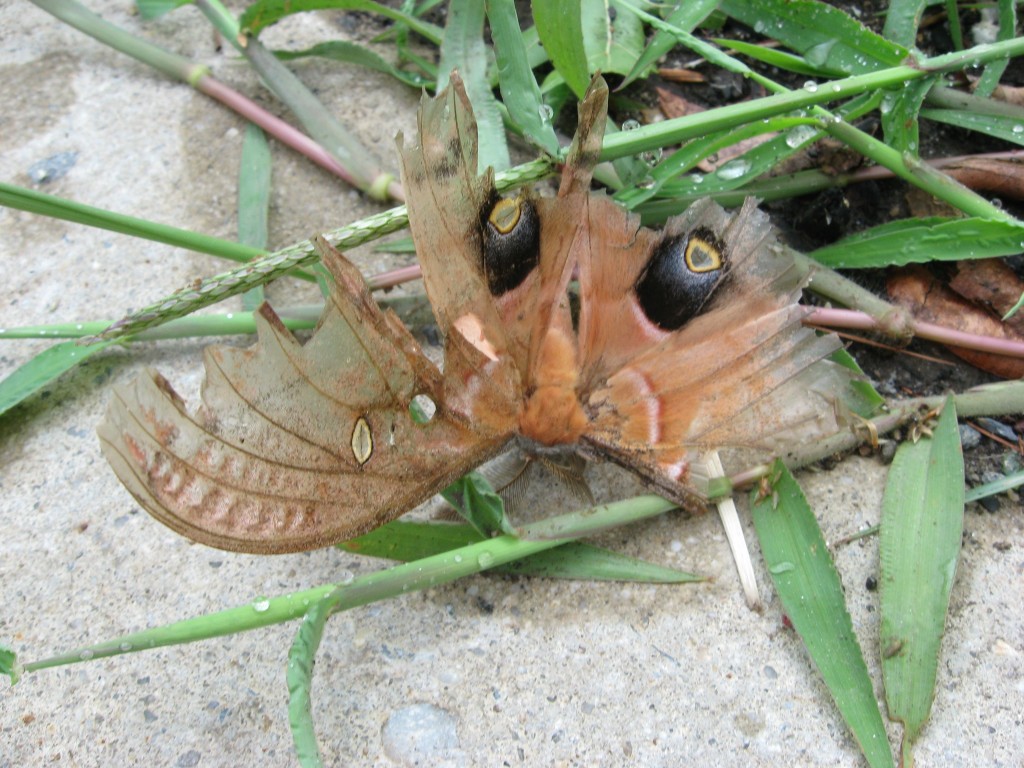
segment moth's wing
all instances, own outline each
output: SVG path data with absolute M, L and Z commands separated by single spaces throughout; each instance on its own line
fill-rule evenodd
M 681 501 L 704 493 L 707 478 L 699 454 L 712 450 L 723 451 L 726 463 L 732 453 L 747 459 L 783 453 L 787 446 L 834 432 L 839 426 L 838 389 L 848 381 L 844 370 L 821 359 L 839 346 L 834 336 L 822 336 L 800 325 L 806 311 L 797 304 L 803 279 L 790 258 L 772 246 L 770 225 L 751 199 L 733 216 L 708 199 L 697 203 L 658 234 L 639 227 L 638 221 L 605 200 L 593 199 L 590 206 L 591 250 L 580 264 L 581 286 L 580 338 L 584 407 L 591 421 L 583 440 L 586 447 L 640 472 L 667 494 Z M 638 288 L 652 271 L 647 265 L 661 247 L 676 244 L 679 260 L 695 232 L 708 248 L 726 251 L 725 273 L 678 329 L 667 329 L 651 320 Z
M 323 256 L 336 281 L 317 331 L 305 345 L 299 343 L 265 304 L 257 316 L 258 342 L 250 348 L 210 347 L 205 354 L 206 375 L 200 409 L 192 415 L 167 381 L 153 370 L 117 390 L 99 432 L 104 454 L 123 483 L 144 508 L 168 526 L 193 539 L 217 548 L 258 553 L 281 553 L 322 547 L 359 534 L 396 518 L 499 450 L 510 435 L 469 422 L 446 407 L 441 375 L 393 313 L 382 313 L 369 294 L 358 270 L 334 250 Z M 415 424 L 408 408 L 415 395 L 428 395 L 438 407 L 428 424 Z
M 477 174 L 477 129 L 469 100 L 459 77 L 454 72 L 448 89 L 433 100 L 424 96 L 419 113 L 419 147 L 405 147 L 399 136 L 403 186 L 406 193 L 411 228 L 429 300 L 445 340 L 446 397 L 450 407 L 461 411 L 469 420 L 483 420 L 498 427 L 512 421 L 521 404 L 521 375 L 494 299 L 488 287 L 483 267 L 484 227 L 488 207 L 496 200 L 492 172 Z

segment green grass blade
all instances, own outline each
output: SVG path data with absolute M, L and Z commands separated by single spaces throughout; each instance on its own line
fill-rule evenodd
M 478 131 L 478 169 L 482 174 L 488 166 L 500 171 L 509 168 L 511 164 L 505 133 L 504 121 L 488 77 L 488 49 L 483 39 L 485 18 L 484 5 L 476 0 L 452 0 L 448 9 L 448 16 L 441 48 L 441 61 L 438 80 L 438 89 L 446 88 L 451 70 L 458 69 L 466 86 L 466 91 L 472 104 Z
M 1012 489 L 1016 489 L 1024 485 L 1024 470 L 1001 477 L 997 480 L 970 488 L 965 494 L 965 503 L 976 501 L 990 496 L 994 496 Z
M 498 80 L 503 102 L 508 111 L 509 119 L 519 127 L 528 140 L 551 154 L 556 154 L 560 148 L 552 123 L 552 109 L 545 104 L 530 64 L 525 40 L 517 17 L 513 0 L 487 0 L 487 13 L 495 52 L 498 74 Z
M 813 251 L 809 256 L 824 265 L 835 268 L 866 268 L 894 266 L 938 260 L 944 261 L 1005 256 L 1020 253 L 1024 235 L 1024 224 L 975 218 L 953 219 L 938 217 L 894 221 L 848 237 L 832 245 Z
M 731 39 L 721 38 L 713 38 L 713 42 L 727 49 L 768 65 L 787 71 L 813 77 L 842 77 L 845 73 L 835 70 L 828 70 L 823 67 L 810 64 L 805 58 L 765 45 L 759 45 Z
M 867 669 L 848 614 L 839 577 L 814 515 L 795 480 L 779 461 L 772 468 L 774 494 L 764 498 L 752 498 L 752 514 L 766 564 L 784 609 L 820 672 L 841 713 L 872 768 L 893 765 L 892 755 Z
M 990 96 L 1000 81 L 1009 63 L 1008 58 L 987 63 L 976 85 L 975 95 L 986 97 Z M 1016 33 L 1017 20 L 1016 9 L 1016 0 L 998 0 L 998 17 L 999 25 L 996 39 L 1000 41 L 1012 39 Z
M 259 127 L 249 123 L 244 137 L 241 156 L 238 190 L 238 226 L 239 242 L 265 250 L 268 238 L 268 216 L 271 182 L 271 159 L 269 147 L 263 132 Z M 253 311 L 265 300 L 263 286 L 256 286 L 242 295 L 243 310 Z
M 562 515 L 525 526 L 521 531 L 523 538 L 501 536 L 447 552 L 358 577 L 344 585 L 330 584 L 273 598 L 259 598 L 248 604 L 127 635 L 24 664 L 24 671 L 32 671 L 247 631 L 299 618 L 315 603 L 343 585 L 343 598 L 338 605 L 345 610 L 451 581 L 556 547 L 570 540 L 661 514 L 674 508 L 675 504 L 655 496 L 644 496 Z
M 574 580 L 623 581 L 650 583 L 686 583 L 703 580 L 699 576 L 578 542 L 570 542 L 550 551 L 542 552 L 493 569 L 501 573 Z M 470 524 L 431 523 L 398 520 L 360 537 L 336 545 L 344 550 L 362 555 L 409 562 L 485 540 Z
M 616 73 L 624 75 L 632 71 L 643 52 L 645 39 L 642 22 L 628 3 L 615 3 L 614 8 L 609 9 L 607 0 L 582 0 L 583 36 L 584 47 L 587 53 L 590 72 Z M 614 22 L 609 13 L 610 9 L 615 11 Z
M 0 644 L 0 673 L 8 676 L 12 685 L 16 684 L 19 681 L 22 671 L 16 652 L 4 644 Z
M 581 15 L 581 2 L 560 3 L 554 2 L 537 2 L 532 5 L 535 24 L 539 37 L 556 71 L 579 99 L 582 99 L 590 81 L 590 77 L 583 35 L 583 23 Z
M 1024 145 L 1024 120 L 1019 116 L 996 115 L 953 109 L 928 109 L 921 110 L 920 117 L 975 131 L 1019 145 Z
M 337 589 L 331 594 L 319 601 L 307 612 L 290 649 L 286 678 L 289 695 L 288 716 L 297 758 L 302 768 L 321 768 L 323 764 L 315 733 L 311 707 L 312 674 L 316 653 L 321 642 L 326 622 L 337 600 Z
M 645 76 L 655 67 L 659 59 L 670 51 L 676 44 L 675 36 L 663 30 L 657 30 L 654 35 L 628 73 L 620 87 L 625 87 L 638 78 Z M 710 14 L 718 7 L 718 0 L 688 0 L 678 4 L 666 20 L 675 27 L 691 32 Z
M 907 84 L 898 89 L 887 91 L 883 98 L 880 110 L 884 137 L 887 144 L 897 150 L 915 155 L 919 154 L 919 112 L 926 96 L 936 82 L 936 78 L 927 78 Z
M 961 544 L 964 506 L 964 468 L 955 408 L 951 399 L 946 401 L 931 437 L 923 437 L 916 443 L 904 443 L 898 450 L 890 468 L 883 501 L 880 536 L 880 583 L 882 669 L 890 718 L 904 723 L 903 751 L 904 765 L 912 766 L 911 746 L 927 719 L 934 694 L 939 649 Z
M 135 4 L 141 18 L 148 21 L 156 19 L 182 6 L 192 4 L 195 0 L 138 0 Z
M 300 12 L 330 9 L 357 11 L 361 11 L 380 15 L 407 26 L 414 32 L 435 45 L 440 44 L 443 34 L 441 29 L 414 16 L 369 0 L 259 0 L 247 7 L 239 20 L 240 26 L 249 33 L 256 34 L 264 28 L 276 23 L 286 16 Z
M 502 534 L 515 534 L 515 530 L 505 515 L 504 502 L 484 476 L 477 472 L 470 472 L 450 485 L 441 492 L 442 497 L 484 538 Z
M 390 75 L 399 81 L 414 88 L 428 88 L 433 90 L 436 84 L 434 79 L 414 72 L 396 67 L 372 51 L 354 42 L 336 40 L 321 43 L 300 51 L 275 51 L 275 56 L 281 60 L 286 61 L 308 57 L 318 57 L 355 65 Z
M 879 36 L 842 11 L 815 0 L 723 0 L 719 9 L 733 18 L 746 24 L 759 33 L 775 39 L 801 54 L 811 65 L 849 74 L 862 74 L 898 65 L 909 55 L 906 49 Z
M 109 346 L 113 342 L 103 341 L 87 346 L 68 341 L 54 345 L 20 366 L 0 382 L 0 414 L 5 413 L 34 393 L 86 359 Z
M 926 3 L 924 0 L 892 0 L 888 6 L 882 34 L 885 39 L 897 44 L 908 48 L 914 46 L 918 30 Z
M 121 233 L 220 257 L 239 262 L 246 262 L 254 258 L 267 255 L 265 251 L 238 243 L 104 210 L 31 190 L 0 182 L 0 205 L 16 209 Z

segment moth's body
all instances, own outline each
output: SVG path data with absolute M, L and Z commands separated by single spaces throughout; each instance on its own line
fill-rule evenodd
M 192 416 L 165 380 L 153 371 L 118 391 L 100 431 L 106 456 L 135 498 L 162 522 L 202 542 L 229 550 L 284 552 L 325 546 L 394 519 L 516 441 L 535 453 L 607 458 L 635 471 L 661 493 L 681 502 L 701 499 L 707 477 L 700 456 L 706 450 L 753 449 L 763 456 L 836 428 L 832 396 L 843 377 L 820 359 L 838 344 L 801 327 L 800 280 L 791 263 L 770 248 L 769 226 L 749 199 L 735 216 L 704 199 L 656 233 L 589 187 L 606 117 L 607 88 L 597 80 L 580 106 L 580 125 L 565 165 L 557 197 L 497 197 L 490 172 L 477 176 L 475 123 L 462 85 L 455 76 L 449 92 L 420 106 L 420 146 L 400 151 L 409 218 L 429 298 L 446 341 L 444 373 L 427 358 L 399 319 L 378 309 L 356 268 L 323 241 L 317 244 L 335 281 L 321 324 L 309 342 L 301 346 L 266 305 L 258 314 L 259 341 L 250 349 L 207 349 L 203 406 Z M 413 420 L 409 406 L 421 394 L 435 402 L 436 412 L 425 425 Z M 566 290 L 575 270 L 579 281 L 579 314 L 575 323 Z

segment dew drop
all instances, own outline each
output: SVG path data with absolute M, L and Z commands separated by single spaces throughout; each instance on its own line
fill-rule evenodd
M 266 612 L 270 606 L 270 600 L 266 598 L 259 598 L 252 602 L 252 608 L 258 613 Z
M 795 570 L 795 565 L 791 562 L 783 561 L 769 568 L 770 572 L 773 574 L 779 574 Z
M 119 649 L 123 652 L 128 652 L 133 649 L 133 645 L 129 642 L 123 642 L 119 644 Z
M 808 81 L 804 83 L 803 87 L 807 92 L 812 93 L 817 92 L 818 88 L 818 84 L 814 81 Z
M 457 554 L 453 556 L 453 562 L 457 563 L 461 563 L 463 562 L 463 558 L 461 555 Z
M 798 126 L 790 130 L 786 135 L 785 142 L 788 147 L 795 149 L 814 137 L 817 133 L 815 129 L 810 126 Z
M 337 583 L 341 585 L 346 585 L 351 584 L 354 580 L 354 575 L 351 571 L 347 570 L 343 570 L 339 573 L 339 577 Z
M 719 178 L 725 180 L 734 180 L 740 178 L 750 170 L 750 164 L 747 160 L 738 159 L 729 162 L 719 168 L 716 173 Z
M 704 176 L 700 174 L 695 173 L 690 175 L 691 183 L 700 185 L 704 180 Z
M 638 121 L 634 119 L 628 119 L 622 123 L 621 129 L 624 131 L 631 131 L 639 129 L 641 127 Z
M 1019 124 L 1014 124 L 1011 130 L 1015 134 L 1019 134 L 1024 133 L 1024 125 Z
M 80 660 L 86 661 L 94 658 L 94 651 L 88 649 L 84 649 L 86 650 L 81 651 L 79 655 Z
M 639 154 L 641 161 L 651 168 L 660 162 L 663 153 L 661 148 L 656 148 L 654 149 L 645 151 Z
M 541 120 L 545 123 L 550 123 L 553 117 L 554 111 L 550 105 L 543 103 L 538 106 L 538 112 Z
M 488 551 L 483 551 L 478 557 L 478 565 L 483 569 L 491 567 L 494 562 L 494 557 L 492 553 Z

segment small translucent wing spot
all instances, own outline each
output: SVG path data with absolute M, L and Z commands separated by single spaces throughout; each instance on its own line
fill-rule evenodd
M 371 429 L 364 417 L 360 417 L 354 425 L 351 437 L 351 447 L 354 458 L 360 466 L 364 465 L 371 457 L 373 452 L 373 439 Z

